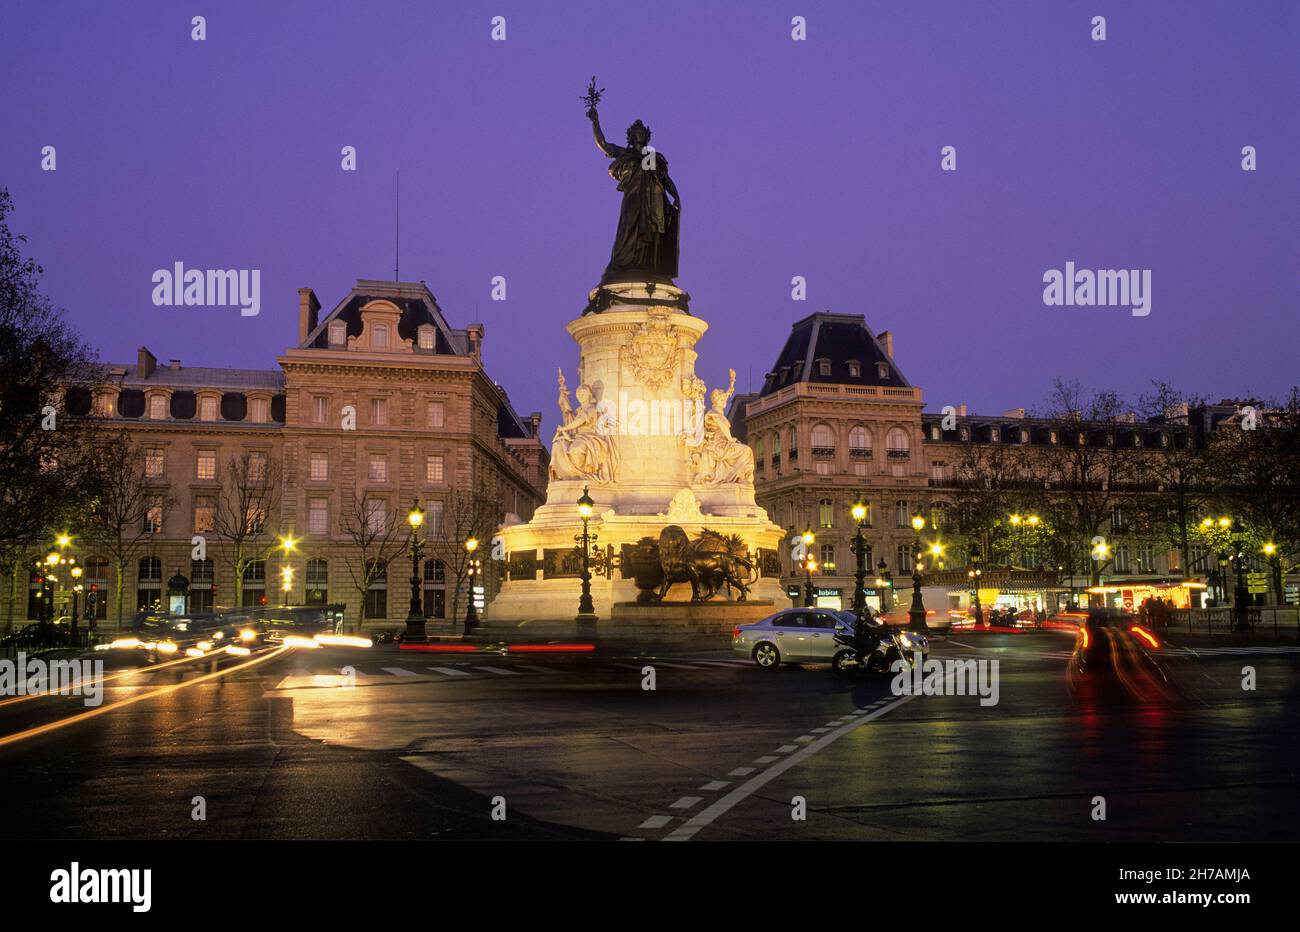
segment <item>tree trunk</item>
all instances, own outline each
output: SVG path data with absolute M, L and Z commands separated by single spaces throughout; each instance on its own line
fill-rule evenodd
M 123 626 L 123 609 L 125 568 L 123 561 L 115 561 L 115 581 L 114 586 L 116 631 L 121 633 Z

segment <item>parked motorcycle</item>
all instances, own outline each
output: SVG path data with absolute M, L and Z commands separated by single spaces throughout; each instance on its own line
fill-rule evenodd
M 923 659 L 929 652 L 928 639 L 923 635 L 905 630 L 900 627 L 876 622 L 866 613 L 853 628 L 843 623 L 837 625 L 833 636 L 838 648 L 833 656 L 832 667 L 837 675 L 847 677 L 861 672 L 876 673 L 889 673 L 895 661 L 902 659 L 911 667 L 915 662 L 915 654 L 920 653 Z

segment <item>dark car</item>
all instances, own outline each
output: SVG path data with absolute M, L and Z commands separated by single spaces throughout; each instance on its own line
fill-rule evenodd
M 41 622 L 32 622 L 24 625 L 0 640 L 0 650 L 6 651 L 25 650 L 53 647 L 70 646 L 73 638 L 69 616 L 61 616 L 52 620 L 48 625 Z
M 1097 698 L 1114 697 L 1122 695 L 1141 701 L 1162 701 L 1175 697 L 1177 691 L 1168 675 L 1161 654 L 1163 642 L 1131 613 L 1115 609 L 1090 608 L 1079 624 L 1075 647 L 1070 660 L 1071 687 Z

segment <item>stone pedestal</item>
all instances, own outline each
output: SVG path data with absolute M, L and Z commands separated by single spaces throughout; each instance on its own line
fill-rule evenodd
M 566 381 L 575 418 L 594 420 L 599 439 L 571 458 L 555 448 L 564 442 L 563 426 L 557 433 L 546 503 L 525 523 L 505 526 L 500 531 L 507 553 L 507 577 L 489 612 L 495 622 L 574 619 L 581 585 L 574 537 L 581 529 L 576 504 L 585 487 L 595 503 L 590 529 L 596 536 L 596 547 L 617 556 L 646 536 L 656 540 L 667 525 L 679 525 L 693 538 L 705 528 L 742 537 L 756 563 L 759 549 L 776 551 L 784 533 L 755 502 L 753 481 L 700 481 L 692 456 L 704 440 L 708 392 L 695 373 L 696 347 L 708 324 L 684 311 L 687 296 L 673 285 L 629 283 L 605 286 L 592 292 L 588 312 L 566 326 L 579 348 L 577 378 Z M 615 568 L 604 575 L 593 575 L 592 594 L 601 632 L 618 619 L 616 603 L 636 603 L 638 589 Z M 775 576 L 756 580 L 749 599 L 769 602 L 767 612 L 790 605 Z M 689 598 L 689 586 L 676 586 L 665 598 Z M 731 604 L 717 599 L 704 605 L 716 612 Z M 667 612 L 667 607 L 642 606 L 644 612 Z M 598 460 L 601 468 L 591 472 L 592 459 Z

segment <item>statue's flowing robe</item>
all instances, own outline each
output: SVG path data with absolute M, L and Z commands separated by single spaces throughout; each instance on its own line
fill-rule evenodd
M 662 153 L 654 152 L 654 169 L 643 169 L 643 160 L 649 157 L 631 149 L 612 145 L 607 148 L 615 154 L 609 168 L 609 175 L 616 180 L 623 197 L 611 258 L 602 279 L 602 283 L 646 279 L 670 282 L 678 275 L 678 212 L 670 205 L 666 191 L 667 161 Z

